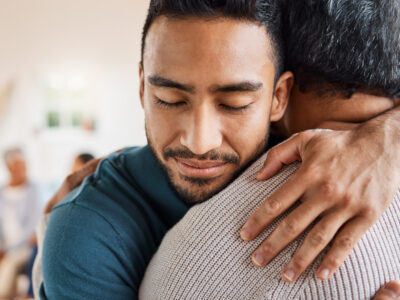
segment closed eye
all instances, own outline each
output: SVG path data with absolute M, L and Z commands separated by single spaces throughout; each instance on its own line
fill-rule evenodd
M 220 106 L 229 111 L 236 112 L 241 112 L 247 109 L 250 105 L 250 104 L 244 106 L 236 107 L 231 106 L 223 104 L 220 104 Z
M 176 102 L 171 103 L 169 102 L 164 101 L 156 97 L 155 100 L 156 104 L 163 107 L 169 108 L 178 107 L 185 104 L 186 103 L 182 101 Z

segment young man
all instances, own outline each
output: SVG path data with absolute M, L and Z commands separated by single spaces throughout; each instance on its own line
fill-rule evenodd
M 168 232 L 147 270 L 140 291 L 140 299 L 369 299 L 388 280 L 400 277 L 400 231 L 398 226 L 400 217 L 400 189 L 392 204 L 379 221 L 363 237 L 345 263 L 329 281 L 321 281 L 314 277 L 320 257 L 302 274 L 304 270 L 315 258 L 314 254 L 304 249 L 308 246 L 320 253 L 346 220 L 327 213 L 321 215 L 321 211 L 331 207 L 328 189 L 325 198 L 310 202 L 310 194 L 303 195 L 301 202 L 285 215 L 268 226 L 256 240 L 244 244 L 238 234 L 243 223 L 258 206 L 280 186 L 286 182 L 297 169 L 298 165 L 291 165 L 265 183 L 256 182 L 255 176 L 264 160 L 263 156 L 224 190 L 206 202 L 191 208 L 182 220 Z M 287 20 L 286 37 L 289 52 L 293 50 L 300 42 L 308 46 L 303 48 L 296 47 L 296 54 L 288 55 L 288 61 L 296 76 L 296 83 L 284 118 L 279 127 L 281 132 L 290 134 L 303 130 L 320 127 L 319 123 L 332 128 L 353 127 L 364 121 L 391 109 L 398 101 L 398 92 L 395 88 L 400 85 L 400 73 L 391 71 L 400 65 L 400 57 L 396 54 L 399 50 L 400 28 L 396 22 L 400 7 L 386 5 L 389 1 L 382 1 L 372 17 L 370 11 L 354 8 L 361 2 L 350 0 L 337 2 L 325 0 L 315 2 L 297 0 L 284 11 Z M 319 216 L 317 223 L 312 229 L 299 218 L 309 215 L 314 219 Z M 370 48 L 371 40 L 377 45 L 387 43 L 386 51 L 395 55 L 386 57 L 379 47 Z M 294 242 L 287 246 L 277 243 L 277 236 L 285 235 Z M 356 241 L 349 234 L 344 241 L 351 249 Z M 294 224 L 300 225 L 300 232 L 305 230 L 309 238 L 303 233 L 298 239 Z M 332 271 L 321 269 L 322 279 L 328 279 Z M 385 22 L 377 23 L 374 15 L 384 16 Z M 378 31 L 383 34 L 363 36 L 364 32 Z M 344 24 L 353 24 L 352 30 L 344 30 Z M 251 256 L 255 265 L 264 268 L 255 268 L 247 258 Z M 364 5 L 373 5 L 375 1 L 362 1 Z M 337 227 L 329 225 L 328 221 L 333 219 Z M 352 43 L 356 43 L 358 48 L 352 51 Z M 369 67 L 374 69 L 376 75 L 372 76 Z M 352 8 L 344 12 L 343 5 Z M 340 208 L 350 213 L 350 207 Z M 256 215 L 264 211 L 263 206 Z M 317 61 L 320 56 L 326 60 Z M 261 242 L 268 236 L 267 242 Z
M 141 88 L 140 95 L 146 118 L 146 129 L 149 147 L 130 149 L 103 161 L 95 175 L 90 177 L 52 211 L 43 251 L 44 282 L 39 295 L 44 299 L 133 299 L 137 297 L 138 289 L 147 265 L 167 230 L 181 218 L 191 204 L 204 201 L 222 189 L 263 152 L 266 146 L 269 122 L 279 120 L 284 113 L 293 80 L 291 72 L 282 74 L 283 66 L 279 9 L 276 1 L 254 1 L 252 6 L 245 1 L 228 1 L 211 4 L 207 1 L 184 2 L 170 1 L 152 1 L 144 30 L 142 63 L 140 67 Z
M 221 189 L 264 150 L 268 129 L 269 116 L 276 121 L 282 116 L 290 87 L 291 75 L 287 72 L 278 80 L 280 73 L 279 29 L 276 3 L 261 1 L 232 1 L 210 4 L 206 2 L 152 1 L 144 33 L 143 62 L 141 72 L 141 97 L 146 116 L 146 125 L 149 143 L 155 155 L 148 148 L 129 150 L 104 160 L 95 175 L 87 179 L 83 185 L 66 199 L 53 211 L 44 247 L 44 284 L 41 290 L 42 298 L 131 298 L 136 296 L 138 286 L 148 262 L 167 230 L 182 217 L 188 207 L 181 199 L 198 202 L 206 199 Z M 166 177 L 158 163 L 168 172 Z M 174 190 L 165 182 L 171 180 Z

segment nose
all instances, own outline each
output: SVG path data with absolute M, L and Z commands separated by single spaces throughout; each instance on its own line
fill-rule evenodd
M 220 122 L 217 114 L 212 107 L 208 107 L 205 103 L 194 110 L 188 119 L 184 130 L 180 138 L 181 144 L 197 155 L 202 155 L 221 146 L 223 138 L 220 128 Z

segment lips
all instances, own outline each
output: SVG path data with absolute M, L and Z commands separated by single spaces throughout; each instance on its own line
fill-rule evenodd
M 222 174 L 224 169 L 227 165 L 227 162 L 209 161 L 203 161 L 187 159 L 175 158 L 175 160 L 181 173 L 185 175 L 190 177 L 201 178 L 209 178 L 216 177 Z

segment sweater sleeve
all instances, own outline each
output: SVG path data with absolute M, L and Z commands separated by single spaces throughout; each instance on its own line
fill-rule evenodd
M 52 213 L 46 235 L 43 252 L 43 272 L 44 282 L 40 289 L 40 299 L 136 299 L 138 287 L 134 283 L 128 267 L 129 263 L 121 242 L 119 234 L 107 220 L 96 212 L 73 203 L 69 203 L 55 209 Z

